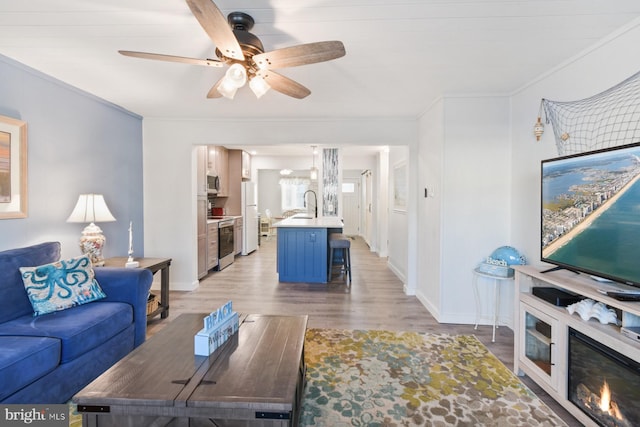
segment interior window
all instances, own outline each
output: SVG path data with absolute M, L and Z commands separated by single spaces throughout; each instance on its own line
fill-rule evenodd
M 342 184 L 342 193 L 351 193 L 355 192 L 355 184 L 351 182 L 347 182 Z
M 280 179 L 281 193 L 281 207 L 282 211 L 297 209 L 304 209 L 304 201 L 303 197 L 305 192 L 309 189 L 310 182 L 308 179 L 292 178 Z

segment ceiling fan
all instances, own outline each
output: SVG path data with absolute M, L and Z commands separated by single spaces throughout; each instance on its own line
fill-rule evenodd
M 309 89 L 295 81 L 273 71 L 275 69 L 304 65 L 332 60 L 346 55 L 343 43 L 339 41 L 327 41 L 303 44 L 266 52 L 260 40 L 248 31 L 254 26 L 254 20 L 250 15 L 240 12 L 231 12 L 226 19 L 217 6 L 210 0 L 185 0 L 193 14 L 216 46 L 216 59 L 201 59 L 161 54 L 120 50 L 121 55 L 148 59 L 218 67 L 229 66 L 224 76 L 218 80 L 208 93 L 206 98 L 217 98 L 222 96 L 232 99 L 238 89 L 248 81 L 253 92 L 259 98 L 271 88 L 286 95 L 300 99 L 304 98 L 311 93 Z

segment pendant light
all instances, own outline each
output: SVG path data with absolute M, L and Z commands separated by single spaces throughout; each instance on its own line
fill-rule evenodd
M 310 170 L 310 179 L 314 181 L 318 180 L 318 168 L 315 167 L 315 157 L 317 153 L 316 147 L 315 145 L 310 147 L 312 147 L 312 166 Z

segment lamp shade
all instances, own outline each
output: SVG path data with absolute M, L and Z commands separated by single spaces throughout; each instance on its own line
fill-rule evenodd
M 251 89 L 257 98 L 259 98 L 269 91 L 270 87 L 266 81 L 262 77 L 258 76 L 255 76 L 250 80 L 249 85 Z
M 235 63 L 229 67 L 225 74 L 225 76 L 217 89 L 220 94 L 229 99 L 233 99 L 238 88 L 244 86 L 247 80 L 247 73 L 245 68 L 240 63 Z
M 245 68 L 240 64 L 236 63 L 236 64 L 231 65 L 225 74 L 225 78 L 227 79 L 237 88 L 244 86 L 247 80 L 247 73 Z
M 219 93 L 223 95 L 224 97 L 229 99 L 233 99 L 238 89 L 238 88 L 231 83 L 225 78 L 222 82 L 218 87 L 217 89 Z
M 67 218 L 67 222 L 83 223 L 102 222 L 106 222 L 117 221 L 111 213 L 106 204 L 103 195 L 99 194 L 81 194 L 79 197 L 76 205 L 69 217 Z

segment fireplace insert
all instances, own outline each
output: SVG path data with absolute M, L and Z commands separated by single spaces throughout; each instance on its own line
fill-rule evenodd
M 608 347 L 573 329 L 569 328 L 568 399 L 598 424 L 602 426 L 640 426 L 640 363 L 632 360 Z

